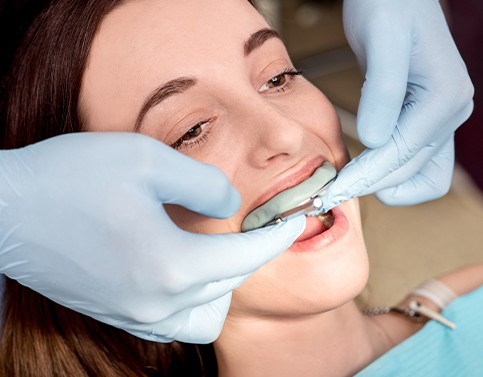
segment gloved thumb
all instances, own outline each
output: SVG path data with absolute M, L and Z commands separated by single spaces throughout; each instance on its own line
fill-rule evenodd
M 353 198 L 369 194 L 374 192 L 374 184 L 380 181 L 387 176 L 387 172 L 398 169 L 397 149 L 393 148 L 390 142 L 385 145 L 377 149 L 367 149 L 348 163 L 339 173 L 337 179 L 328 187 L 326 195 L 323 198 L 323 211 L 325 212 L 342 203 Z
M 222 171 L 215 166 L 199 162 L 162 144 L 162 156 L 158 159 L 159 167 L 154 169 L 150 176 L 152 180 L 150 186 L 157 194 L 159 200 L 164 204 L 176 204 L 209 217 L 224 218 L 233 215 L 239 208 L 241 201 L 240 195 Z

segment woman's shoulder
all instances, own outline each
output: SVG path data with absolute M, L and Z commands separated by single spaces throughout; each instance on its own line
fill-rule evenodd
M 483 317 L 481 313 L 483 309 L 483 265 L 472 265 L 463 267 L 439 276 L 434 279 L 436 290 L 444 287 L 452 292 L 455 297 L 441 309 L 422 292 L 430 285 L 424 283 L 420 292 L 416 289 L 405 300 L 410 299 L 426 300 L 426 305 L 434 305 L 435 310 L 441 310 L 441 315 L 457 326 L 453 329 L 437 321 L 429 321 L 421 329 L 393 348 L 356 375 L 358 377 L 368 376 L 373 377 L 395 375 L 428 376 L 426 375 L 477 376 L 483 376 L 483 358 L 481 358 L 481 349 L 483 349 Z

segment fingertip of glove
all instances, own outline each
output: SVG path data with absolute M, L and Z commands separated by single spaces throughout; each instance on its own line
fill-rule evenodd
M 385 104 L 381 104 L 379 100 L 372 98 L 367 94 L 361 101 L 359 107 L 357 117 L 357 133 L 360 141 L 368 148 L 378 148 L 385 144 L 390 138 L 397 124 L 401 109 L 401 105 L 398 100 L 391 101 L 387 100 Z
M 390 138 L 394 127 L 387 121 L 383 118 L 379 119 L 373 116 L 371 117 L 365 117 L 358 122 L 358 136 L 360 141 L 368 148 L 374 149 L 380 147 L 386 143 Z
M 292 243 L 296 239 L 302 234 L 305 229 L 306 225 L 306 216 L 298 216 L 294 218 L 276 225 L 273 229 L 273 233 L 274 232 L 284 231 L 285 240 Z
M 190 180 L 191 186 L 186 185 L 184 194 L 185 196 L 179 199 L 177 203 L 201 214 L 216 218 L 226 218 L 231 216 L 238 210 L 241 203 L 241 195 L 233 186 L 230 181 L 220 169 L 212 165 L 207 164 L 203 164 L 202 175 L 192 176 L 198 178 Z M 197 190 L 193 190 L 193 187 L 197 187 Z
M 362 144 L 368 148 L 373 149 L 378 148 L 385 144 L 385 143 L 389 139 L 384 137 L 384 138 L 380 135 L 376 135 L 373 133 L 367 132 L 369 133 L 359 133 L 359 139 Z

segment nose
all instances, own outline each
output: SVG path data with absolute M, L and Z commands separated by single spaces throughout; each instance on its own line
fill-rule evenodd
M 250 115 L 246 117 L 247 123 L 244 128 L 249 134 L 246 140 L 250 140 L 249 149 L 250 149 L 249 158 L 252 164 L 257 167 L 263 168 L 276 162 L 289 160 L 295 158 L 302 149 L 305 134 L 303 125 L 298 122 L 294 117 L 293 110 L 289 110 L 283 103 L 278 103 L 272 99 L 267 99 L 262 97 L 250 102 L 250 107 L 246 110 Z

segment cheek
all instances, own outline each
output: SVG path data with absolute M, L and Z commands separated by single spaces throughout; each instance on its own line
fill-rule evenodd
M 305 98 L 301 101 L 303 110 L 304 123 L 307 131 L 325 143 L 332 154 L 333 159 L 336 164 L 336 167 L 339 171 L 350 159 L 348 150 L 345 144 L 338 114 L 333 106 L 324 94 L 320 92 L 317 88 L 310 84 L 310 88 L 307 88 Z

